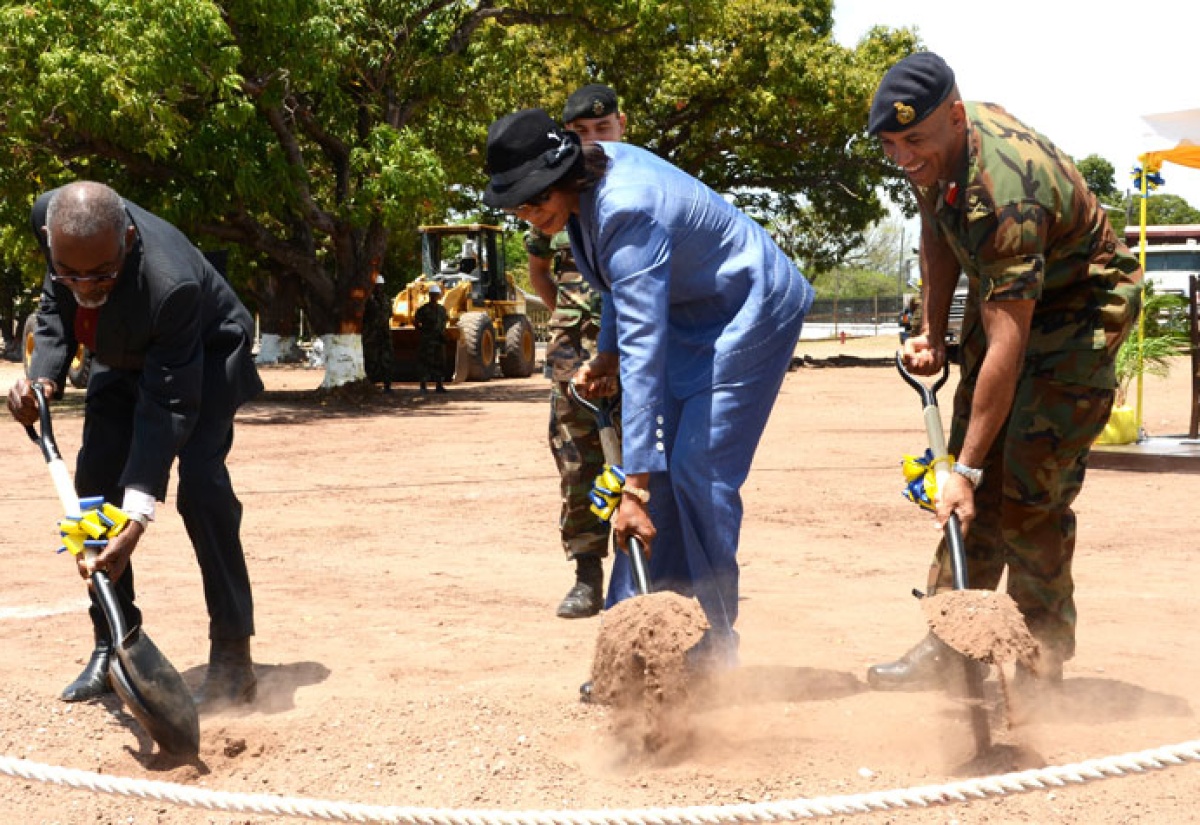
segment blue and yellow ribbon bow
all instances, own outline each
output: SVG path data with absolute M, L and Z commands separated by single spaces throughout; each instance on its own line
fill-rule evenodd
M 937 463 L 945 463 L 952 466 L 955 460 L 951 454 L 936 460 L 928 447 L 922 456 L 904 455 L 902 462 L 902 469 L 906 485 L 901 495 L 929 512 L 936 512 L 936 502 L 938 490 L 936 476 Z
M 615 511 L 619 505 L 626 476 L 620 466 L 606 464 L 601 474 L 596 477 L 589 495 L 591 512 L 604 521 L 610 521 Z
M 76 517 L 69 516 L 59 521 L 58 526 L 63 543 L 58 552 L 68 551 L 75 556 L 79 556 L 89 549 L 99 550 L 106 546 L 109 539 L 119 534 L 129 520 L 129 516 L 117 507 L 107 502 L 101 497 L 80 499 L 80 516 Z

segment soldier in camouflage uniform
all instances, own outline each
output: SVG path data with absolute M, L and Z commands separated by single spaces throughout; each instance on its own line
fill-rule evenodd
M 362 337 L 364 364 L 367 380 L 373 383 L 382 383 L 384 392 L 390 393 L 394 366 L 394 357 L 390 328 L 391 302 L 386 290 L 385 280 L 382 275 L 375 275 L 373 290 L 368 296 L 364 309 Z
M 925 51 L 905 58 L 886 73 L 872 104 L 869 131 L 880 138 L 885 152 L 909 177 L 920 209 L 924 316 L 920 333 L 905 342 L 904 360 L 913 374 L 936 375 L 946 362 L 944 339 L 952 291 L 962 271 L 970 284 L 961 348 L 961 377 L 955 400 L 948 450 L 958 459 L 937 505 L 939 523 L 955 512 L 963 520 L 969 584 L 974 588 L 995 589 L 1007 569 L 1007 589 L 1043 650 L 1037 673 L 1018 666 L 1018 685 L 1061 683 L 1063 661 L 1074 655 L 1076 616 L 1071 568 L 1077 531 L 1072 503 L 1082 486 L 1090 447 L 1105 425 L 1115 396 L 1115 354 L 1140 312 L 1142 274 L 1135 258 L 1114 233 L 1102 208 L 1068 157 L 1045 138 L 996 105 L 962 101 L 951 70 L 939 57 Z M 867 679 L 875 688 L 892 690 L 929 688 L 962 671 L 962 657 L 931 635 L 897 661 L 870 668 Z M 938 548 L 928 582 L 930 594 L 953 587 L 945 541 Z
M 532 285 L 553 314 L 550 323 L 551 338 L 546 353 L 546 374 L 552 381 L 549 444 L 560 473 L 561 497 L 560 533 L 567 559 L 576 562 L 576 581 L 555 612 L 560 618 L 584 618 L 598 614 L 603 602 L 603 560 L 608 554 L 610 526 L 591 513 L 588 495 L 595 478 L 603 471 L 604 460 L 595 417 L 569 397 L 567 384 L 577 369 L 595 353 L 595 338 L 599 328 L 600 299 L 576 269 L 565 231 L 551 239 L 533 227 L 526 236 Z M 563 117 L 566 128 L 578 133 L 584 141 L 622 139 L 626 116 L 619 111 L 616 93 L 607 86 L 592 84 L 579 89 L 568 98 Z
M 448 322 L 447 312 L 440 302 L 442 291 L 437 283 L 430 285 L 427 302 L 417 309 L 414 315 L 414 324 L 419 333 L 418 350 L 418 359 L 420 367 L 420 391 L 423 395 L 428 392 L 427 381 L 435 381 L 435 392 L 446 393 L 443 383 L 445 376 L 445 333 Z

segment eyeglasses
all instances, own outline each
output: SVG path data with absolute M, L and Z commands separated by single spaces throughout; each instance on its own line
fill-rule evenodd
M 89 273 L 78 273 L 72 272 L 60 273 L 56 265 L 52 265 L 50 276 L 52 281 L 68 285 L 88 285 L 93 284 L 98 285 L 114 280 L 118 278 L 124 266 L 126 257 L 126 242 L 123 236 L 117 249 L 116 266 L 111 272 Z
M 546 189 L 515 208 L 509 208 L 502 210 L 509 214 L 516 215 L 525 210 L 543 205 L 549 200 L 553 193 L 553 189 Z
M 51 280 L 57 283 L 61 283 L 71 285 L 101 284 L 115 279 L 121 274 L 119 269 L 109 273 L 86 275 L 78 275 L 72 274 L 64 275 L 53 272 L 51 274 Z

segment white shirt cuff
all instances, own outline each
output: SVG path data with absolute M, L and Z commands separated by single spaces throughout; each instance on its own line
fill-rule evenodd
M 126 488 L 121 509 L 127 514 L 133 516 L 143 516 L 153 521 L 156 501 L 152 495 L 133 488 Z

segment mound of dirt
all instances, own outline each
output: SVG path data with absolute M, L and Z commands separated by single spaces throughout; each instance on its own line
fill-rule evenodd
M 1020 663 L 1036 671 L 1040 649 L 1037 641 L 1031 634 L 1014 600 L 1006 594 L 988 590 L 967 589 L 940 593 L 921 600 L 923 612 L 933 632 L 951 647 L 974 659 L 991 664 Z
M 702 610 L 697 601 L 669 592 L 661 592 L 625 600 L 606 612 L 597 641 L 592 672 L 593 694 L 598 702 L 612 706 L 614 731 L 626 745 L 636 750 L 653 753 L 667 748 L 688 736 L 689 675 L 686 652 L 700 640 L 708 626 Z

